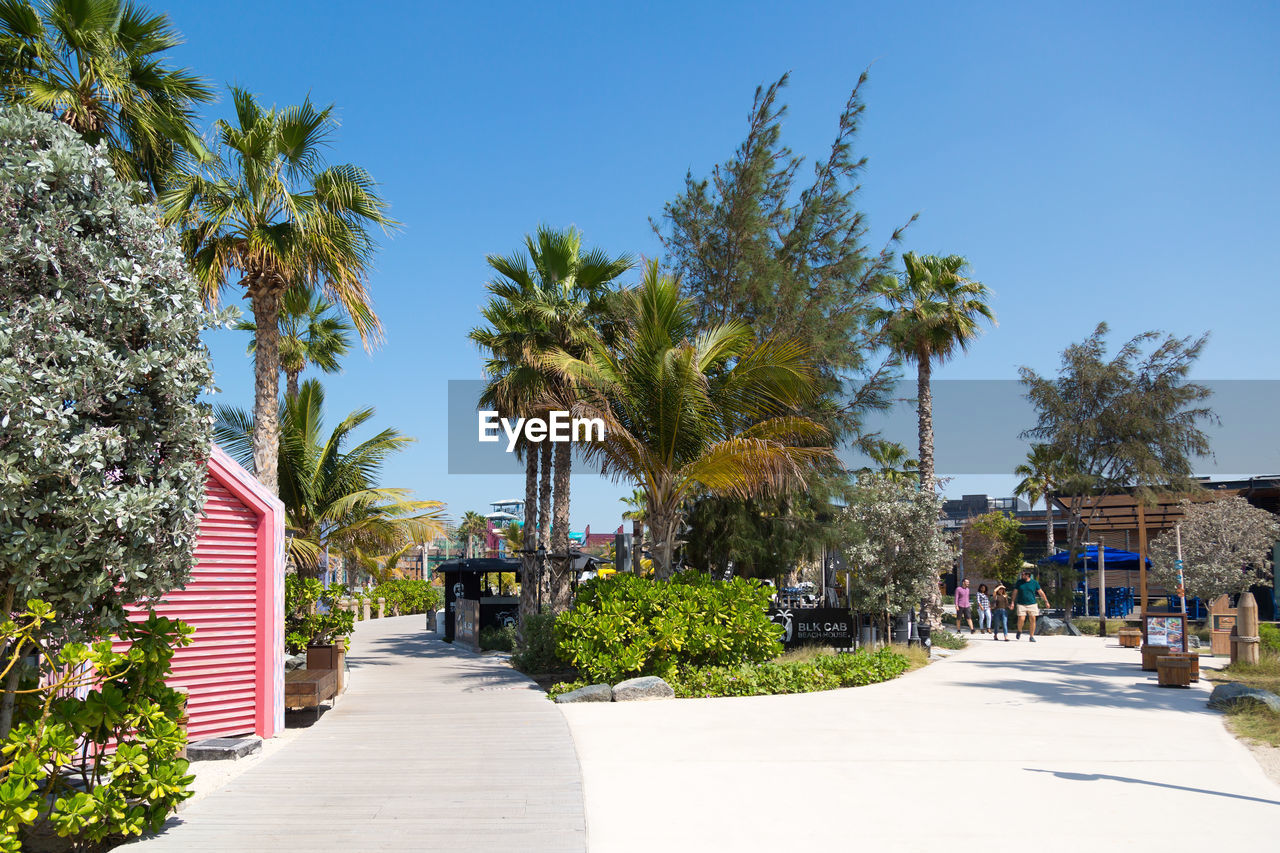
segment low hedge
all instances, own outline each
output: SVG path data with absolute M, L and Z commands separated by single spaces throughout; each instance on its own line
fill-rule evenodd
M 850 654 L 826 654 L 802 661 L 775 660 L 763 663 L 681 669 L 667 679 L 678 698 L 706 698 L 806 693 L 866 685 L 891 680 L 906 672 L 912 666 L 907 657 L 891 649 L 883 648 L 874 652 L 860 651 Z M 553 685 L 548 696 L 553 699 L 562 694 L 594 682 L 580 680 Z
M 379 598 L 385 599 L 387 614 L 397 613 L 403 615 L 431 612 L 439 608 L 441 600 L 440 592 L 427 581 L 401 578 L 386 581 L 371 589 L 362 596 L 375 601 Z
M 615 682 L 639 675 L 672 676 L 679 667 L 733 666 L 766 661 L 781 653 L 781 628 L 766 615 L 771 589 L 756 581 L 739 578 L 728 581 L 711 580 L 702 572 L 685 572 L 664 583 L 622 573 L 589 581 L 579 589 L 573 608 L 558 617 L 554 626 L 558 655 L 592 683 Z
M 890 649 L 881 649 L 875 652 L 860 651 L 849 654 L 821 655 L 804 662 L 772 661 L 760 664 L 683 670 L 670 682 L 678 698 L 768 695 L 814 692 L 840 688 L 861 686 L 893 679 L 907 671 L 911 665 L 906 657 Z

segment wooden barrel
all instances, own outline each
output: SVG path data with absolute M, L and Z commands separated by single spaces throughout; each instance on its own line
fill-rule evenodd
M 1121 647 L 1130 648 L 1138 648 L 1141 646 L 1142 636 L 1141 630 L 1136 628 L 1122 628 L 1116 633 Z
M 1157 658 L 1167 655 L 1170 651 L 1170 647 L 1166 645 L 1144 645 L 1141 647 L 1142 659 L 1142 670 L 1147 671 L 1157 671 Z
M 1165 655 L 1157 658 L 1157 677 L 1158 685 L 1164 687 L 1189 687 L 1190 683 L 1191 662 L 1185 658 Z
M 1182 659 L 1187 660 L 1190 666 L 1190 682 L 1199 682 L 1199 673 L 1200 669 L 1199 662 L 1199 654 L 1196 652 L 1171 652 L 1166 657 Z

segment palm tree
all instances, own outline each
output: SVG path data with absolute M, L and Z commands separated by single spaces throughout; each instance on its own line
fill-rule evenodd
M 351 344 L 350 334 L 355 328 L 342 317 L 334 313 L 334 305 L 322 296 L 296 286 L 285 293 L 279 318 L 280 342 L 280 363 L 286 377 L 286 396 L 292 397 L 297 395 L 300 374 L 309 364 L 326 373 L 337 373 L 341 368 L 340 359 L 349 353 Z M 251 320 L 243 320 L 235 325 L 238 330 L 251 332 L 254 336 L 247 347 L 251 356 L 256 348 L 256 323 Z
M 869 470 L 886 480 L 893 483 L 916 482 L 919 475 L 918 460 L 908 458 L 908 451 L 901 445 L 893 441 L 879 440 L 868 451 L 868 455 L 877 467 Z
M 262 483 L 278 491 L 278 393 L 281 352 L 279 319 L 285 293 L 292 287 L 319 288 L 346 312 L 367 347 L 378 340 L 380 328 L 365 285 L 376 246 L 370 228 L 391 229 L 395 224 L 368 173 L 353 165 L 324 166 L 321 152 L 335 126 L 331 107 L 316 109 L 308 99 L 296 107 L 264 109 L 251 93 L 232 87 L 236 124 L 219 119 L 214 128 L 219 144 L 216 158 L 206 170 L 182 172 L 162 198 L 166 222 L 185 224 L 184 244 L 207 300 L 214 303 L 221 288 L 237 285 L 247 294 L 256 326 L 254 423 L 254 469 Z
M 984 319 L 994 323 L 995 317 L 988 304 L 989 292 L 984 285 L 965 276 L 968 264 L 962 256 L 921 256 L 907 252 L 903 257 L 905 270 L 901 279 L 886 277 L 876 287 L 888 306 L 877 310 L 873 316 L 884 328 L 889 344 L 896 353 L 916 363 L 918 374 L 919 463 L 920 488 L 927 490 L 935 489 L 934 450 L 930 380 L 933 364 L 944 362 L 958 351 L 964 351 L 978 335 L 980 321 Z
M 474 541 L 476 537 L 484 537 L 488 531 L 488 522 L 485 517 L 474 511 L 466 511 L 463 516 L 458 527 L 458 532 L 464 539 L 467 559 L 475 556 Z
M 402 577 L 403 573 L 398 567 L 400 560 L 411 550 L 418 545 L 414 542 L 409 542 L 391 553 L 378 556 L 367 554 L 358 547 L 353 549 L 352 557 L 359 570 L 370 578 L 377 585 Z
M 375 415 L 372 408 L 352 412 L 325 437 L 323 433 L 323 389 L 316 380 L 304 381 L 296 397 L 285 399 L 279 441 L 280 497 L 286 508 L 289 556 L 301 574 L 318 575 L 323 554 L 353 557 L 357 551 L 380 553 L 431 539 L 443 530 L 444 505 L 436 501 L 412 500 L 407 489 L 382 487 L 376 482 L 386 461 L 414 440 L 388 428 L 349 449 L 343 449 L 352 435 Z M 256 455 L 254 417 L 239 408 L 220 406 L 216 408 L 215 438 L 234 458 L 251 471 Z
M 153 14 L 143 6 L 124 0 L 46 0 L 38 5 L 27 0 L 8 0 L 0 4 L 0 79 L 4 99 L 54 114 L 92 145 L 104 142 L 114 171 L 120 179 L 144 182 L 153 196 L 163 191 L 166 177 L 181 160 L 208 156 L 195 127 L 195 105 L 213 101 L 213 91 L 203 78 L 184 68 L 169 68 L 162 54 L 183 43 L 167 14 Z
M 491 298 L 483 313 L 490 326 L 473 330 L 470 337 L 488 353 L 486 369 L 491 379 L 482 401 L 514 417 L 540 415 L 553 408 L 568 408 L 571 393 L 564 376 L 547 368 L 544 355 L 556 349 L 581 356 L 600 335 L 608 336 L 606 304 L 611 284 L 634 265 L 629 255 L 612 258 L 599 248 L 583 253 L 581 233 L 572 228 L 562 231 L 540 226 L 534 235 L 525 236 L 525 253 L 486 258 L 497 275 L 488 285 Z M 549 594 L 552 611 L 567 610 L 570 595 L 569 516 L 572 454 L 569 442 L 542 442 L 537 518 L 540 523 L 539 545 L 553 557 Z M 534 464 L 526 448 L 526 513 L 533 505 Z M 526 537 L 525 552 L 535 550 L 530 536 Z M 547 542 L 548 508 L 550 512 L 549 537 Z
M 639 563 L 643 549 L 643 542 L 644 526 L 647 519 L 644 492 L 639 489 L 633 489 L 631 495 L 620 500 L 631 508 L 622 514 L 623 520 L 631 520 L 633 525 L 632 561 L 633 573 L 639 574 Z
M 828 433 L 814 421 L 794 413 L 814 395 L 815 378 L 804 348 L 796 342 L 772 340 L 756 343 L 749 325 L 733 322 L 698 330 L 693 303 L 680 297 L 679 282 L 661 273 L 656 261 L 648 263 L 642 285 L 621 295 L 620 310 L 624 325 L 612 347 L 598 338 L 583 359 L 560 349 L 547 359 L 583 394 L 576 411 L 605 421 L 605 441 L 584 444 L 584 452 L 599 461 L 603 474 L 639 483 L 646 507 L 656 578 L 668 579 L 673 572 L 673 558 L 688 498 L 705 493 L 746 498 L 779 493 L 801 484 L 815 465 L 833 460 Z
M 1035 444 L 1027 455 L 1027 461 L 1015 467 L 1013 473 L 1022 478 L 1013 491 L 1016 496 L 1024 496 L 1033 505 L 1043 498 L 1045 502 L 1046 533 L 1047 539 L 1047 555 L 1052 556 L 1056 553 L 1054 523 L 1052 502 L 1053 494 L 1063 479 L 1061 462 L 1048 445 Z

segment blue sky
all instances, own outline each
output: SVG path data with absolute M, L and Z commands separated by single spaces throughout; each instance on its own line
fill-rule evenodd
M 903 248 L 965 255 L 992 292 L 999 323 L 962 358 L 937 371 L 942 378 L 1010 379 L 1020 364 L 1052 371 L 1061 349 L 1107 319 L 1116 340 L 1146 329 L 1213 336 L 1196 374 L 1204 378 L 1280 378 L 1273 347 L 1280 310 L 1280 267 L 1273 258 L 1280 221 L 1279 7 L 1273 4 L 1111 3 L 832 3 L 462 4 L 294 2 L 158 2 L 188 39 L 175 58 L 220 84 L 233 82 L 283 106 L 305 97 L 336 105 L 341 121 L 330 160 L 362 164 L 380 183 L 404 229 L 384 245 L 371 286 L 388 340 L 375 354 L 351 356 L 342 375 L 325 378 L 332 422 L 358 406 L 376 405 L 378 426 L 395 426 L 419 440 L 389 471 L 388 484 L 412 487 L 420 497 L 446 500 L 454 514 L 523 493 L 520 477 L 446 475 L 445 381 L 480 378 L 480 357 L 466 338 L 484 298 L 485 253 L 513 251 L 538 223 L 582 228 L 590 244 L 650 256 L 660 251 L 647 222 L 680 190 L 686 170 L 703 176 L 741 142 L 754 87 L 792 71 L 785 139 L 799 154 L 822 156 L 857 74 L 872 66 L 859 152 L 870 158 L 860 194 L 877 242 L 918 211 Z M 252 374 L 241 332 L 209 334 L 222 401 L 250 407 Z M 621 487 L 581 476 L 573 482 L 573 526 L 602 530 L 619 523 Z M 1008 493 L 1012 478 L 963 476 L 946 491 Z M 210 119 L 230 109 L 224 92 Z M 1026 425 L 992 424 L 1013 436 Z

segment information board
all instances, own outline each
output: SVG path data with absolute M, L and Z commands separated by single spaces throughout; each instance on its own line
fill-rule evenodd
M 1166 646 L 1183 652 L 1187 652 L 1186 619 L 1184 614 L 1162 613 L 1148 613 L 1144 615 L 1146 644 L 1153 646 Z

